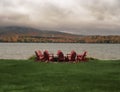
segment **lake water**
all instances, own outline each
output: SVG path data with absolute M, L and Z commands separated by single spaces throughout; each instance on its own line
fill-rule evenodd
M 116 59 L 120 59 L 120 44 L 87 44 L 71 43 L 0 43 L 0 59 L 28 59 L 30 56 L 35 55 L 34 51 L 37 50 L 43 50 L 41 51 L 47 50 L 51 53 L 52 53 L 56 54 L 59 49 L 63 51 L 64 53 L 65 54 L 70 53 L 71 50 L 75 50 L 78 53 L 84 53 L 82 52 L 87 51 L 88 53 L 87 55 L 90 57 L 92 57 L 100 59 L 106 59 L 104 60 L 109 59 L 110 61 L 110 59 L 114 60 Z

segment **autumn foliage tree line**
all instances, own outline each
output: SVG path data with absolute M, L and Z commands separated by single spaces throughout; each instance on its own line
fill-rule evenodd
M 13 36 L 8 36 L 0 37 L 0 42 L 35 42 L 35 43 L 39 42 L 46 43 L 46 42 L 51 43 L 120 43 L 120 36 L 111 36 L 113 35 L 109 36 L 101 36 L 97 35 L 96 37 L 96 35 L 92 36 L 72 36 L 74 37 L 68 36 L 63 36 L 59 37 L 61 36 L 56 37 L 55 35 L 55 37 L 51 37 L 37 36 L 20 36 L 17 35 Z

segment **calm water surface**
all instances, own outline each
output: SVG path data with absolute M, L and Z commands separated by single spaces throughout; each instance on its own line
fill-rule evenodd
M 74 50 L 78 53 L 84 53 L 82 52 L 86 51 L 88 52 L 88 56 L 91 57 L 97 58 L 100 59 L 120 59 L 120 44 L 87 44 L 71 43 L 0 43 L 0 59 L 28 59 L 30 56 L 35 55 L 34 51 L 37 50 L 43 50 L 41 51 L 47 50 L 51 53 L 52 53 L 56 54 L 57 50 L 61 49 L 64 53 L 65 54 L 69 53 L 72 50 Z

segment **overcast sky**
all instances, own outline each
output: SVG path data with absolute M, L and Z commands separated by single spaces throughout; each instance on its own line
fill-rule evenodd
M 101 34 L 106 35 L 110 35 L 115 34 L 120 35 L 120 0 L 0 0 L 0 26 L 10 26 L 14 25 L 23 26 L 28 26 L 36 28 L 51 30 L 61 31 L 66 32 L 78 34 L 86 34 L 90 35 L 94 34 L 101 35 Z

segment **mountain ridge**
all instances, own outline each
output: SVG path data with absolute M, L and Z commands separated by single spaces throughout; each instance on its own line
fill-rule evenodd
M 7 26 L 5 27 L 0 27 L 0 35 L 3 35 L 10 34 L 8 35 L 13 34 L 17 35 L 15 34 L 22 35 L 27 35 L 31 36 L 29 35 L 33 36 L 33 35 L 37 36 L 46 35 L 47 37 L 47 34 L 51 35 L 55 35 L 59 34 L 60 35 L 65 35 L 63 34 L 67 35 L 71 35 L 72 37 L 72 34 L 61 32 L 54 31 L 42 30 L 28 27 L 12 26 Z

